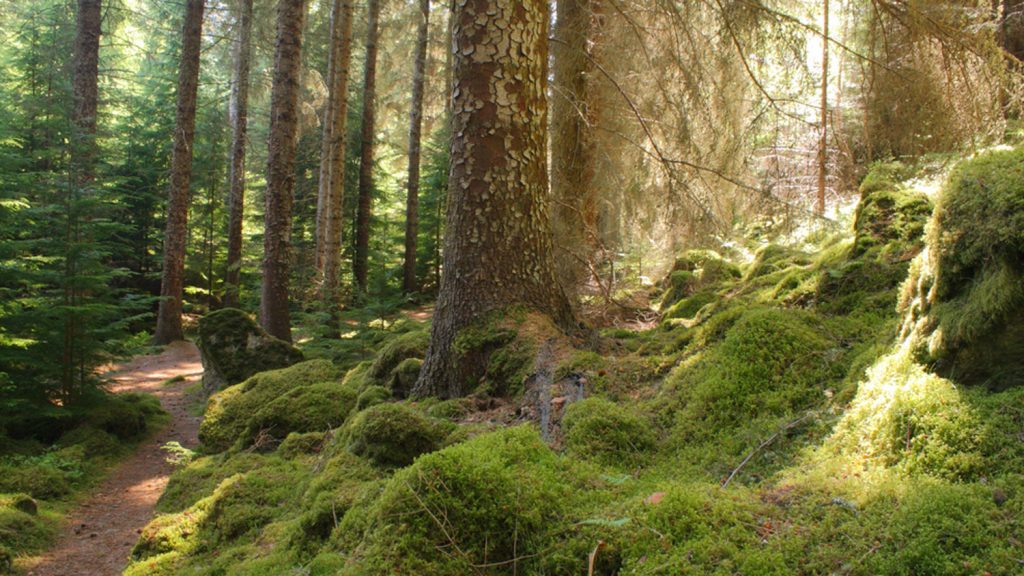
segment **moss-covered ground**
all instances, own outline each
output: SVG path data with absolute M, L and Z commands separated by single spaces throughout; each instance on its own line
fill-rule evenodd
M 962 382 L 963 361 L 1004 350 L 987 344 L 996 329 L 1017 339 L 1022 309 L 1012 289 L 993 301 L 987 286 L 1003 275 L 1019 274 L 1024 187 L 1015 181 L 1024 161 L 983 155 L 953 172 L 932 214 L 932 201 L 901 181 L 914 173 L 903 165 L 881 164 L 865 179 L 860 207 L 848 233 L 823 233 L 801 244 L 762 243 L 748 262 L 705 250 L 683 253 L 663 286 L 662 322 L 641 332 L 608 329 L 584 342 L 561 339 L 548 367 L 539 351 L 553 338 L 538 320 L 515 311 L 466 331 L 459 341 L 467 354 L 480 354 L 479 387 L 466 400 L 405 400 L 426 347 L 425 325 L 405 319 L 354 328 L 339 345 L 309 340 L 306 356 L 322 358 L 253 377 L 210 398 L 201 455 L 175 474 L 160 505 L 161 514 L 141 535 L 127 574 L 264 575 L 534 575 L 779 574 L 930 575 L 1021 574 L 1024 567 L 1024 395 L 1012 368 Z M 548 383 L 555 392 L 582 390 L 582 401 L 567 393 L 555 400 L 563 408 L 554 437 L 541 437 L 534 401 Z M 937 328 L 947 327 L 953 352 L 955 371 L 931 360 Z M 952 225 L 960 212 L 982 221 L 987 240 L 976 242 Z M 949 288 L 930 293 L 933 281 Z M 994 191 L 998 199 L 974 198 Z

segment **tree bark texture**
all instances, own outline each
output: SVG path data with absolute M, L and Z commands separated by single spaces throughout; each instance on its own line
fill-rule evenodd
M 821 97 L 820 116 L 820 137 L 818 153 L 818 169 L 817 200 L 816 210 L 819 215 L 825 215 L 828 169 L 828 102 L 830 31 L 830 0 L 823 0 L 823 33 Z
M 491 312 L 519 303 L 548 315 L 562 327 L 571 327 L 573 315 L 569 302 L 555 277 L 548 201 L 546 140 L 547 136 L 547 108 L 546 104 L 548 8 L 546 0 L 458 0 L 455 7 L 454 49 L 453 130 L 444 269 L 427 356 L 413 395 L 451 397 L 461 396 L 472 383 L 464 381 L 467 367 L 459 365 L 454 343 L 459 332 Z
M 591 260 L 599 245 L 597 192 L 594 185 L 593 140 L 590 132 L 594 121 L 588 86 L 593 69 L 589 47 L 594 27 L 594 5 L 599 0 L 559 0 L 552 47 L 554 88 L 552 102 L 552 146 L 551 183 L 553 199 L 552 224 L 555 236 L 555 253 L 559 278 L 565 290 L 571 294 L 588 276 L 587 262 Z
M 75 40 L 73 92 L 74 97 L 73 120 L 76 129 L 75 136 L 75 144 L 72 148 L 73 163 L 78 175 L 79 185 L 88 184 L 94 178 L 95 142 L 97 127 L 99 43 L 101 31 L 101 0 L 79 0 L 76 24 L 76 36 Z
M 204 0 L 187 0 L 184 22 L 178 84 L 176 122 L 171 166 L 160 302 L 154 341 L 160 345 L 183 339 L 182 312 L 184 262 L 187 236 L 187 224 L 192 166 L 192 158 L 199 73 L 204 5 Z
M 375 94 L 380 4 L 380 0 L 369 0 L 365 64 L 364 68 L 363 107 L 361 135 L 361 149 L 358 205 L 356 219 L 356 232 L 353 268 L 356 286 L 364 294 L 367 289 L 370 227 L 372 206 L 375 121 Z
M 291 342 L 289 299 L 289 276 L 291 223 L 295 178 L 294 174 L 298 127 L 298 100 L 300 84 L 302 37 L 305 14 L 304 0 L 280 0 L 278 4 L 276 51 L 273 78 L 267 174 L 267 189 L 265 193 L 265 221 L 263 271 L 260 313 L 261 324 L 269 334 L 286 341 Z
M 251 61 L 251 38 L 253 11 L 253 0 L 239 0 L 238 31 L 236 42 L 235 67 L 230 104 L 230 114 L 233 132 L 228 171 L 229 175 L 229 205 L 228 250 L 226 268 L 224 306 L 237 308 L 239 301 L 240 274 L 242 251 L 242 234 L 244 210 L 245 184 L 245 166 L 247 135 L 249 81 Z
M 333 110 L 330 115 L 330 143 L 326 151 L 328 168 L 327 174 L 328 188 L 325 192 L 324 223 L 324 241 L 322 295 L 324 302 L 331 306 L 337 306 L 341 268 L 341 252 L 345 175 L 345 159 L 348 142 L 347 127 L 348 105 L 347 99 L 351 58 L 353 16 L 354 8 L 352 0 L 336 0 L 336 9 L 340 8 L 333 41 L 334 49 L 331 91 L 333 98 L 330 105 Z
M 407 192 L 405 238 L 405 249 L 403 273 L 403 291 L 407 293 L 415 293 L 418 289 L 416 270 L 417 260 L 417 241 L 419 217 L 419 191 L 425 74 L 429 24 L 430 0 L 420 0 L 421 17 L 419 22 L 413 74 L 412 101 L 410 116 L 408 176 Z

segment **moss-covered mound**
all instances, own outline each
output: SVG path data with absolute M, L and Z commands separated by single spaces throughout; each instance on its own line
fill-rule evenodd
M 570 404 L 561 423 L 565 446 L 568 452 L 587 458 L 592 458 L 604 463 L 614 465 L 629 465 L 637 462 L 655 446 L 655 437 L 651 423 L 632 410 L 601 398 L 590 398 Z
M 410 465 L 417 456 L 439 449 L 452 428 L 450 424 L 427 416 L 404 403 L 386 403 L 373 406 L 357 414 L 350 425 L 348 440 L 348 450 L 357 455 L 367 458 L 379 466 L 396 468 Z
M 208 450 L 219 451 L 229 448 L 238 441 L 251 442 L 259 432 L 266 429 L 267 425 L 281 427 L 268 433 L 279 440 L 284 438 L 289 432 L 323 430 L 328 423 L 340 425 L 355 403 L 355 394 L 337 382 L 339 375 L 333 364 L 325 360 L 311 360 L 286 368 L 256 374 L 241 384 L 230 387 L 210 397 L 199 433 L 200 440 Z M 305 407 L 302 411 L 292 412 L 299 406 Z
M 677 258 L 671 271 L 666 279 L 667 287 L 661 303 L 666 318 L 692 318 L 702 306 L 715 300 L 717 291 L 725 284 L 740 278 L 741 274 L 739 267 L 726 260 L 716 252 L 709 250 L 690 250 Z
M 239 383 L 260 372 L 287 367 L 303 360 L 303 353 L 290 344 L 269 335 L 243 311 L 235 309 L 223 309 L 211 313 L 200 319 L 198 346 L 201 352 L 204 369 L 204 387 L 208 393 Z
M 533 429 L 518 427 L 479 437 L 418 459 L 414 465 L 395 474 L 379 495 L 364 499 L 348 512 L 337 528 L 334 537 L 337 547 L 348 552 L 348 573 L 365 575 L 406 574 L 429 574 L 433 576 L 460 576 L 485 570 L 489 574 L 537 573 L 538 557 L 543 552 L 551 534 L 557 531 L 570 507 L 573 497 L 566 470 Z
M 903 335 L 912 339 L 920 359 L 943 375 L 965 383 L 984 383 L 995 389 L 1024 384 L 1024 280 L 1024 150 L 988 152 L 956 167 L 943 189 L 928 231 L 928 250 L 915 261 L 901 299 L 901 309 L 904 313 Z

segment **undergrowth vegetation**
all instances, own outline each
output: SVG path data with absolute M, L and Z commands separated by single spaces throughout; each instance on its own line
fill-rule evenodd
M 749 240 L 742 250 L 695 250 L 681 255 L 663 287 L 661 323 L 644 331 L 609 329 L 584 340 L 557 335 L 548 321 L 510 310 L 463 332 L 455 345 L 480 359 L 466 398 L 444 401 L 407 399 L 428 343 L 424 325 L 406 319 L 351 335 L 333 348 L 317 342 L 306 354 L 322 358 L 258 374 L 211 397 L 203 426 L 201 455 L 176 472 L 159 506 L 161 513 L 139 538 L 128 574 L 488 575 L 823 574 L 1018 574 L 1024 554 L 1024 392 L 1019 385 L 1024 211 L 1024 160 L 1017 151 L 985 154 L 956 168 L 935 203 L 906 182 L 915 168 L 881 163 L 866 177 L 850 232 L 826 229 L 789 243 Z M 970 233 L 952 223 L 971 222 Z

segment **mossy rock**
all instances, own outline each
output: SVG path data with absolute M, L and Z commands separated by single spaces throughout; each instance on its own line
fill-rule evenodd
M 352 421 L 348 434 L 348 450 L 354 454 L 367 458 L 379 466 L 397 468 L 410 465 L 417 456 L 439 449 L 453 426 L 449 424 L 429 417 L 403 403 L 387 403 L 373 406 L 357 414 Z
M 737 266 L 726 260 L 716 252 L 709 250 L 691 250 L 678 257 L 667 278 L 667 289 L 661 303 L 662 309 L 667 309 L 673 305 L 698 293 L 713 293 L 726 283 L 740 278 L 742 274 Z
M 654 447 L 656 441 L 651 423 L 630 409 L 601 398 L 588 398 L 569 405 L 561 423 L 565 446 L 569 453 L 612 465 L 630 465 L 641 461 L 646 453 Z
M 376 356 L 369 370 L 369 377 L 381 383 L 386 382 L 391 376 L 394 370 L 405 360 L 418 358 L 422 359 L 425 355 L 430 338 L 426 331 L 414 331 L 397 336 L 388 341 Z
M 376 469 L 366 460 L 344 451 L 340 451 L 324 463 L 321 470 L 310 482 L 301 499 L 300 506 L 302 510 L 290 539 L 291 545 L 304 551 L 311 552 L 316 551 L 329 537 L 339 521 L 355 503 L 366 483 L 376 480 L 381 477 L 381 472 Z
M 296 389 L 330 381 L 339 377 L 337 370 L 331 362 L 324 360 L 311 360 L 282 369 L 259 373 L 242 383 L 230 387 L 214 395 L 209 399 L 203 421 L 200 426 L 199 438 L 205 448 L 214 451 L 223 451 L 248 435 L 253 417 L 277 399 Z M 338 384 L 338 390 L 349 390 L 345 386 Z
M 853 255 L 858 256 L 874 246 L 896 243 L 900 243 L 903 252 L 902 259 L 908 260 L 919 251 L 923 245 L 924 228 L 932 214 L 933 207 L 927 196 L 911 189 L 880 189 L 862 195 L 857 208 L 854 225 L 855 237 Z
M 278 440 L 282 440 L 291 433 L 322 432 L 342 426 L 356 405 L 357 397 L 355 391 L 336 382 L 323 382 L 295 388 L 281 395 L 259 408 L 252 414 L 247 417 L 246 444 L 251 443 L 259 435 L 269 436 Z
M 744 276 L 744 282 L 749 282 L 787 269 L 793 266 L 804 266 L 810 263 L 810 258 L 804 253 L 799 250 L 770 242 L 756 251 L 754 259 L 748 266 Z
M 204 389 L 210 394 L 225 387 L 240 383 L 257 373 L 286 367 L 303 361 L 303 353 L 290 344 L 268 334 L 243 311 L 235 309 L 222 309 L 209 314 L 200 319 L 198 346 L 201 352 L 204 369 Z
M 318 454 L 323 448 L 326 442 L 327 434 L 323 432 L 292 432 L 281 442 L 276 451 L 279 456 L 287 460 L 295 459 L 302 456 Z
M 996 390 L 1024 384 L 1024 297 L 1024 150 L 987 152 L 961 164 L 953 172 L 942 190 L 927 236 L 928 251 L 915 260 L 901 296 L 900 308 L 904 315 L 903 336 L 913 338 L 920 359 L 943 375 L 965 383 L 985 384 Z
M 121 441 L 138 440 L 148 431 L 150 421 L 164 413 L 157 398 L 151 395 L 134 393 L 110 394 L 96 400 L 96 404 L 86 410 L 84 418 L 87 425 L 100 429 L 114 436 Z M 103 442 L 102 438 L 96 441 Z
M 777 424 L 778 419 L 788 417 L 825 399 L 825 391 L 829 382 L 841 380 L 845 372 L 838 343 L 826 336 L 829 332 L 818 317 L 807 312 L 770 308 L 737 309 L 732 314 L 723 338 L 692 363 L 682 365 L 669 379 L 666 393 L 676 398 L 679 407 L 675 415 L 675 438 L 683 443 L 710 438 L 733 429 L 763 422 Z
M 408 397 L 419 376 L 423 364 L 423 360 L 419 358 L 406 358 L 393 369 L 390 376 L 390 386 L 391 394 L 396 398 L 402 399 Z
M 541 573 L 539 556 L 550 551 L 551 535 L 558 532 L 575 501 L 569 471 L 539 437 L 537 431 L 529 427 L 517 427 L 483 435 L 418 459 L 414 465 L 396 473 L 381 490 L 375 489 L 346 514 L 334 535 L 336 548 L 350 550 L 350 568 L 356 573 L 369 576 L 399 573 L 456 576 L 475 573 L 478 565 L 488 564 L 487 574 L 501 575 Z M 462 553 L 448 553 L 454 544 Z
M 51 512 L 40 511 L 38 502 L 26 494 L 0 494 L 0 549 L 8 552 L 12 559 L 17 556 L 28 555 L 42 551 L 50 545 L 59 528 L 58 518 Z M 0 570 L 0 574 L 6 573 Z
M 359 412 L 376 405 L 390 401 L 393 397 L 391 389 L 383 386 L 378 386 L 374 385 L 366 388 L 360 393 L 357 399 L 355 410 Z

